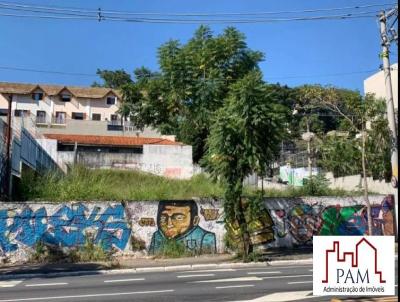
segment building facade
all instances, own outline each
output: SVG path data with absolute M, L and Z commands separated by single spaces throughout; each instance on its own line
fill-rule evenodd
M 375 97 L 386 99 L 386 88 L 385 84 L 384 71 L 380 71 L 370 76 L 364 80 L 364 90 L 365 94 L 370 93 L 375 94 Z M 396 63 L 391 65 L 391 78 L 393 97 L 393 101 L 394 107 L 397 112 L 398 108 L 398 63 Z
M 155 138 L 116 136 L 76 135 L 54 134 L 45 134 L 43 139 L 38 140 L 39 144 L 47 150 L 53 159 L 61 165 L 68 165 L 77 164 L 85 166 L 92 169 L 111 169 L 138 170 L 149 173 L 170 178 L 187 179 L 193 176 L 194 170 L 192 159 L 192 147 L 178 142 L 163 138 Z

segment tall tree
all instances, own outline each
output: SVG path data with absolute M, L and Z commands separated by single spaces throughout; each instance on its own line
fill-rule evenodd
M 264 174 L 269 164 L 275 160 L 279 152 L 279 146 L 285 132 L 285 108 L 277 102 L 262 81 L 260 72 L 251 72 L 242 79 L 231 85 L 226 102 L 217 112 L 212 121 L 211 131 L 207 141 L 207 150 L 202 162 L 213 177 L 220 180 L 225 186 L 225 198 L 224 202 L 225 218 L 228 224 L 239 224 L 244 246 L 243 255 L 245 259 L 252 250 L 242 199 L 243 183 L 244 178 L 254 171 Z
M 134 104 L 132 108 L 131 115 L 138 126 L 152 126 L 160 128 L 164 132 L 177 135 L 178 139 L 193 146 L 193 157 L 196 163 L 203 156 L 205 141 L 210 131 L 210 120 L 217 110 L 222 107 L 232 84 L 241 79 L 250 72 L 259 69 L 258 64 L 263 58 L 263 54 L 248 48 L 246 44 L 244 35 L 234 28 L 228 26 L 221 35 L 214 36 L 209 27 L 205 26 L 200 26 L 193 36 L 186 44 L 182 44 L 172 39 L 158 48 L 159 72 L 156 77 L 152 76 L 140 86 L 141 97 L 130 98 L 130 94 L 126 94 L 126 102 Z

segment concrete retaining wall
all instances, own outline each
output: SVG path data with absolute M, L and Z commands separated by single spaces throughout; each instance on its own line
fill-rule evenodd
M 142 201 L 122 203 L 118 202 L 72 202 L 59 204 L 42 202 L 14 203 L 0 202 L 0 259 L 12 262 L 28 260 L 37 242 L 41 241 L 65 251 L 83 245 L 88 235 L 96 243 L 121 254 L 139 252 L 143 254 L 155 254 L 161 251 L 167 242 L 179 241 L 195 254 L 225 252 L 224 241 L 225 231 L 222 202 L 210 199 L 197 199 L 180 201 Z M 265 209 L 259 212 L 259 218 L 248 221 L 251 232 L 251 237 L 254 244 L 262 248 L 281 247 L 297 247 L 312 244 L 312 235 L 367 235 L 367 226 L 366 211 L 361 198 L 311 197 L 313 198 L 265 198 Z M 374 235 L 394 235 L 394 223 L 393 196 L 376 195 L 370 197 L 373 208 Z

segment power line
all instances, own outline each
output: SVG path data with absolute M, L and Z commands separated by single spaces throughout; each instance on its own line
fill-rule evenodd
M 74 20 L 92 20 L 122 22 L 149 23 L 203 24 L 201 23 L 215 24 L 238 23 L 265 23 L 280 22 L 303 21 L 334 20 L 338 20 L 375 17 L 378 11 L 367 11 L 343 13 L 334 15 L 300 16 L 296 17 L 272 18 L 265 18 L 265 14 L 303 13 L 344 10 L 377 7 L 384 7 L 392 4 L 379 4 L 359 6 L 295 11 L 268 12 L 252 13 L 232 13 L 196 14 L 192 13 L 180 14 L 143 13 L 108 11 L 104 11 L 99 8 L 98 10 L 76 9 L 46 6 L 37 6 L 31 5 L 0 2 L 0 9 L 7 10 L 26 11 L 34 14 L 0 13 L 0 16 L 23 18 L 28 18 Z M 233 19 L 217 19 L 213 18 L 209 19 L 205 19 L 202 17 L 215 17 L 217 16 L 225 16 L 236 17 Z M 163 16 L 163 18 L 134 17 L 125 17 L 128 15 L 140 16 L 151 15 Z M 246 16 L 254 16 L 251 18 L 236 18 Z M 202 18 L 186 18 L 196 16 Z M 255 16 L 263 16 L 263 18 L 253 17 Z M 174 15 L 176 18 L 169 18 Z
M 5 70 L 10 70 L 28 72 L 43 73 L 54 74 L 67 75 L 72 76 L 76 76 L 95 77 L 99 77 L 95 74 L 77 73 L 66 72 L 58 71 L 44 70 L 34 69 L 24 68 L 14 67 L 4 66 L 0 66 L 0 69 Z
M 143 15 L 166 16 L 180 17 L 195 16 L 201 17 L 210 16 L 249 16 L 281 14 L 306 13 L 324 12 L 335 11 L 358 9 L 377 7 L 386 7 L 395 5 L 397 3 L 382 3 L 380 4 L 376 4 L 356 6 L 339 7 L 329 8 L 322 8 L 303 10 L 281 11 L 248 12 L 232 13 L 171 13 L 149 12 L 116 11 L 114 10 L 102 10 L 103 13 L 122 15 Z M 0 6 L 8 7 L 21 8 L 27 9 L 31 8 L 48 11 L 70 12 L 87 13 L 96 13 L 99 11 L 94 10 L 79 8 L 72 8 L 52 6 L 40 6 L 24 4 L 9 3 L 5 2 L 0 2 Z
M 125 22 L 138 23 L 173 24 L 233 24 L 270 23 L 281 22 L 304 21 L 338 20 L 369 18 L 375 18 L 377 12 L 364 12 L 363 15 L 348 15 L 350 14 L 342 15 L 320 16 L 310 17 L 288 18 L 260 19 L 244 19 L 240 20 L 216 19 L 206 19 L 202 20 L 188 19 L 173 19 L 139 18 L 122 18 L 101 16 L 101 18 L 88 16 L 64 16 L 25 14 L 16 14 L 0 13 L 0 16 L 22 18 L 52 19 L 73 20 L 89 20 L 112 21 Z
M 370 70 L 357 71 L 338 73 L 326 74 L 304 75 L 293 75 L 273 77 L 269 76 L 265 76 L 266 79 L 286 79 L 299 78 L 322 77 L 330 77 L 350 75 L 359 74 L 363 74 L 380 71 L 376 69 L 368 69 Z M 71 76 L 99 77 L 97 74 L 81 73 L 66 72 L 60 71 L 46 70 L 25 68 L 6 66 L 0 66 L 0 69 L 6 70 L 10 70 L 26 72 L 33 72 L 40 73 L 57 74 Z M 204 79 L 200 77 L 198 78 L 194 78 L 200 80 L 213 82 L 222 81 L 226 82 L 230 79 Z M 160 75 L 156 75 L 154 76 L 146 76 L 146 78 L 153 79 L 162 78 L 166 76 Z
M 276 77 L 272 77 L 273 79 L 277 79 L 281 78 L 282 79 L 301 78 L 305 78 L 322 77 L 329 77 L 342 76 L 358 74 L 362 74 L 380 71 L 376 69 L 371 69 L 369 70 L 358 71 L 350 72 L 339 73 L 325 74 L 306 75 L 292 76 L 286 76 Z M 270 77 L 266 77 L 264 78 L 268 78 Z

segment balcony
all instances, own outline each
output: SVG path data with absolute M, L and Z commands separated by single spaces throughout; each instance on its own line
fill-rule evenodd
M 36 116 L 36 117 L 35 121 L 36 125 L 47 125 L 48 123 L 46 116 Z
M 107 122 L 107 130 L 110 131 L 123 131 L 124 125 L 123 127 L 123 122 L 120 120 L 112 120 Z
M 52 121 L 51 124 L 53 125 L 60 126 L 58 125 L 62 126 L 66 126 L 66 119 L 67 118 L 63 117 L 57 116 L 59 117 L 52 117 Z

